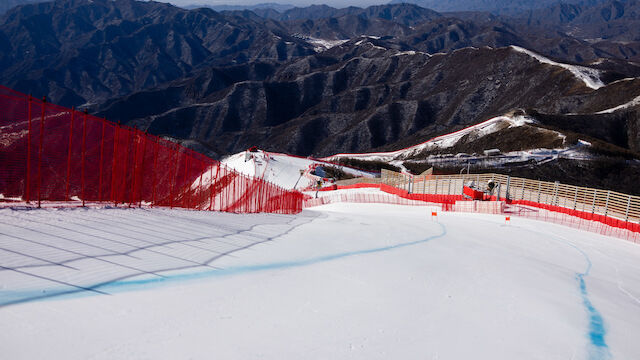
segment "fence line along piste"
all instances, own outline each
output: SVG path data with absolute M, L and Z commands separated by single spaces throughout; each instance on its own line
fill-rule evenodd
M 73 109 L 62 107 L 0 86 L 0 193 L 4 201 L 22 202 L 29 206 L 42 206 L 42 202 L 71 202 L 86 205 L 101 203 L 124 204 L 130 206 L 156 206 L 243 213 L 266 212 L 291 214 L 301 212 L 304 195 L 296 191 L 287 190 L 261 179 L 249 177 L 225 166 L 219 162 L 171 141 Z
M 606 190 L 575 186 L 552 182 L 539 181 L 493 173 L 481 174 L 426 175 L 412 175 L 383 169 L 381 177 L 374 180 L 361 178 L 346 181 L 330 189 L 376 188 L 395 197 L 368 193 L 353 195 L 345 194 L 324 196 L 317 199 L 307 199 L 304 206 L 311 207 L 334 202 L 385 203 L 404 205 L 431 205 L 440 207 L 443 211 L 468 212 L 511 215 L 560 224 L 640 243 L 640 197 Z M 482 199 L 487 201 L 473 201 L 476 194 L 482 194 Z M 488 182 L 495 184 L 493 191 L 487 191 Z

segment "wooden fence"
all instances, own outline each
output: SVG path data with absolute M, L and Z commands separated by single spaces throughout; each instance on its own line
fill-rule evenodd
M 336 181 L 335 184 L 339 186 L 345 186 L 357 184 L 378 184 L 381 182 L 381 178 L 362 177 L 358 177 L 356 178 L 341 180 Z

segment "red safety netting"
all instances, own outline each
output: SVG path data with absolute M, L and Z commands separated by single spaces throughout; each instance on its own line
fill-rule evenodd
M 410 193 L 405 190 L 384 184 L 354 184 L 343 186 L 336 186 L 321 190 L 324 191 L 366 188 L 379 188 L 383 193 L 349 193 L 324 195 L 317 198 L 307 198 L 303 206 L 310 207 L 339 202 L 368 203 L 380 203 L 400 205 L 407 205 L 426 206 L 424 205 L 436 206 L 444 210 L 449 210 L 456 202 L 463 199 L 463 195 L 450 195 L 418 194 Z
M 510 205 L 508 212 L 524 217 L 562 224 L 576 228 L 611 236 L 622 238 L 635 242 L 640 242 L 640 224 L 630 222 L 604 215 L 581 211 L 559 206 L 545 204 L 524 200 L 515 200 L 506 202 Z
M 310 207 L 339 202 L 364 203 L 379 203 L 401 205 L 439 206 L 443 211 L 465 212 L 495 214 L 505 214 L 565 225 L 578 229 L 615 237 L 631 241 L 640 244 L 640 224 L 630 222 L 608 216 L 570 209 L 563 207 L 522 200 L 497 201 L 495 196 L 487 201 L 470 201 L 462 195 L 416 194 L 385 184 L 376 185 L 368 184 L 355 184 L 346 186 L 337 186 L 329 188 L 324 191 L 364 188 L 379 188 L 383 193 L 348 193 L 323 195 L 322 197 L 306 199 L 304 205 Z
M 268 182 L 241 174 L 210 158 L 167 140 L 81 112 L 48 103 L 0 86 L 0 198 L 5 201 L 20 201 L 39 206 L 44 202 L 78 202 L 83 204 L 107 202 L 132 206 L 160 206 L 242 213 L 259 212 L 286 213 L 299 213 L 302 208 L 303 195 L 299 192 L 286 190 Z

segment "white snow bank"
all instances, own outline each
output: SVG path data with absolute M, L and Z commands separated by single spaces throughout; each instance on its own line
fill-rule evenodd
M 519 52 L 527 54 L 542 63 L 560 67 L 570 71 L 575 77 L 584 82 L 587 87 L 594 89 L 599 89 L 605 85 L 600 78 L 600 71 L 596 69 L 580 66 L 566 64 L 553 61 L 543 56 L 521 47 L 515 46 L 510 47 Z

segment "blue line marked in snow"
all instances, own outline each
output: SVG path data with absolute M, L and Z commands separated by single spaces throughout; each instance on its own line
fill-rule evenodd
M 581 253 L 587 263 L 587 269 L 582 273 L 576 273 L 575 277 L 578 283 L 580 293 L 584 307 L 589 316 L 589 323 L 588 338 L 590 342 L 588 348 L 588 360 L 603 360 L 610 359 L 611 355 L 607 344 L 605 338 L 607 332 L 602 315 L 593 305 L 589 296 L 584 278 L 589 276 L 592 267 L 592 263 L 588 255 L 581 249 L 566 239 L 553 235 L 557 240 L 568 245 Z M 544 233 L 533 230 L 529 231 L 545 235 L 549 235 Z
M 605 339 L 607 333 L 603 318 L 599 311 L 594 306 L 589 298 L 589 296 L 584 278 L 589 275 L 592 267 L 592 263 L 588 255 L 581 249 L 566 239 L 555 235 L 550 235 L 556 240 L 569 246 L 580 252 L 587 262 L 587 269 L 582 273 L 576 273 L 575 277 L 578 283 L 581 297 L 585 309 L 589 316 L 589 324 L 588 337 L 589 341 L 588 350 L 588 360 L 606 360 L 612 357 Z M 525 230 L 545 236 L 549 236 L 548 233 L 538 231 L 526 228 L 518 227 Z
M 133 280 L 124 280 L 106 284 L 95 288 L 104 291 L 129 288 L 134 288 L 140 286 L 187 280 L 197 279 L 214 276 L 224 276 L 244 274 L 268 270 L 275 270 L 307 266 L 353 256 L 384 252 L 392 250 L 421 244 L 437 238 L 444 237 L 447 233 L 446 227 L 440 223 L 437 224 L 441 227 L 441 233 L 427 238 L 415 241 L 382 247 L 341 253 L 322 256 L 314 258 L 281 262 L 236 267 L 186 274 L 170 275 L 164 278 L 156 278 Z
M 582 273 L 576 273 L 576 279 L 578 283 L 580 292 L 585 309 L 589 316 L 589 324 L 588 337 L 590 341 L 588 352 L 589 360 L 605 360 L 611 357 L 610 351 L 605 339 L 607 333 L 603 318 L 599 311 L 594 306 L 589 298 L 589 295 L 584 278 L 589 276 L 592 267 L 592 263 L 588 255 L 581 249 L 567 240 L 563 239 L 561 240 L 581 253 L 587 262 L 587 269 Z
M 170 275 L 160 278 L 155 278 L 124 280 L 120 280 L 103 284 L 98 284 L 86 287 L 95 290 L 112 292 L 134 290 L 144 287 L 159 285 L 174 282 L 199 279 L 208 277 L 237 275 L 262 271 L 283 269 L 307 266 L 353 256 L 377 253 L 422 244 L 434 239 L 443 237 L 448 233 L 444 224 L 438 223 L 441 229 L 441 233 L 420 240 L 382 247 L 327 255 L 314 258 L 272 263 L 235 267 L 191 273 Z M 10 291 L 0 291 L 0 306 L 25 302 L 45 300 L 53 297 L 60 298 L 66 298 L 95 295 L 95 292 L 85 291 L 62 291 L 55 289 L 47 289 L 46 292 L 50 295 L 44 295 L 46 291 L 20 291 L 16 292 Z
M 589 336 L 590 344 L 588 353 L 589 357 L 589 360 L 602 360 L 611 358 L 608 346 L 605 339 L 606 331 L 603 318 L 599 311 L 595 308 L 589 298 L 584 277 L 588 276 L 591 270 L 592 264 L 586 253 L 573 245 L 571 245 L 583 254 L 588 263 L 587 268 L 585 272 L 576 274 L 576 278 L 578 282 L 583 304 L 589 316 Z

